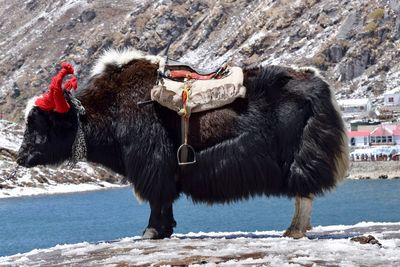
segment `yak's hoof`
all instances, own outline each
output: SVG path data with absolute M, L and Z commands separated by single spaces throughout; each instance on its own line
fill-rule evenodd
M 170 228 L 166 228 L 163 233 L 163 238 L 170 238 L 173 233 L 173 229 L 171 226 Z
M 146 228 L 142 236 L 142 239 L 158 239 L 163 238 L 159 236 L 158 231 L 154 228 Z
M 283 235 L 285 237 L 290 237 L 295 239 L 299 239 L 305 237 L 305 233 L 301 232 L 303 231 L 292 229 L 288 229 L 288 231 L 287 229 Z

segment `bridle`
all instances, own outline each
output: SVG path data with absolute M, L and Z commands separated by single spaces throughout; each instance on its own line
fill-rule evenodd
M 86 161 L 87 157 L 87 148 L 84 131 L 83 129 L 84 125 L 83 125 L 80 117 L 85 116 L 86 112 L 80 101 L 70 93 L 68 91 L 68 93 L 70 97 L 71 104 L 73 105 L 77 112 L 77 120 L 78 126 L 74 142 L 72 146 L 71 154 L 71 158 L 68 160 L 67 167 L 72 168 L 76 165 L 77 162 L 82 161 Z

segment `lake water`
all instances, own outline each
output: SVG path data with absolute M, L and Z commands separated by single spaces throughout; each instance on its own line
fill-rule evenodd
M 94 242 L 105 240 L 112 240 L 130 236 L 137 236 L 141 234 L 147 224 L 149 213 L 148 205 L 144 204 L 140 205 L 133 196 L 129 188 L 102 191 L 9 199 L 0 199 L 0 256 L 9 255 L 29 251 L 35 248 L 45 248 L 60 244 L 78 243 L 83 241 Z M 178 224 L 175 233 L 232 231 L 283 230 L 289 225 L 293 210 L 293 201 L 285 198 L 256 198 L 251 200 L 228 205 L 217 205 L 211 206 L 194 204 L 184 196 L 174 205 L 175 218 Z M 315 201 L 313 215 L 313 225 L 321 225 L 354 224 L 361 221 L 388 222 L 400 222 L 400 180 L 363 180 L 361 181 L 347 181 L 338 187 L 336 191 L 319 198 Z

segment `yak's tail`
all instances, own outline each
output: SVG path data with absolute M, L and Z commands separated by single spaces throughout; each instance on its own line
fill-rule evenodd
M 347 174 L 349 162 L 348 140 L 345 127 L 336 102 L 334 94 L 329 85 L 318 73 L 319 72 L 311 68 L 305 68 L 296 71 L 303 72 L 310 79 L 310 83 L 306 82 L 308 88 L 303 88 L 302 91 L 304 95 L 309 102 L 312 110 L 312 116 L 308 119 L 303 131 L 301 140 L 298 151 L 290 168 L 290 173 L 288 183 L 289 190 L 293 193 L 305 192 L 312 192 L 315 194 L 320 194 L 329 189 L 333 188 L 336 184 L 344 179 Z

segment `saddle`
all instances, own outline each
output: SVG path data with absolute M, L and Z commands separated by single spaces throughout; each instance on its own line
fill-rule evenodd
M 241 68 L 237 67 L 229 67 L 225 64 L 219 67 L 210 69 L 200 69 L 167 57 L 165 65 L 160 66 L 158 83 L 151 89 L 151 100 L 156 101 L 163 106 L 175 111 L 181 116 L 181 129 L 182 143 L 177 152 L 177 161 L 180 166 L 196 163 L 195 150 L 188 143 L 189 119 L 191 112 L 200 112 L 218 108 L 231 103 L 238 98 L 244 98 L 246 93 L 246 89 L 243 85 L 243 72 Z
M 164 73 L 166 77 L 176 80 L 177 79 L 183 79 L 189 77 L 196 80 L 209 80 L 215 78 L 222 77 L 222 75 L 227 66 L 225 64 L 219 67 L 215 68 L 205 69 L 201 69 L 197 67 L 192 66 L 192 65 L 175 60 L 167 59 L 165 67 L 166 71 Z
M 169 70 L 165 74 L 163 78 L 160 78 L 158 83 L 151 91 L 151 99 L 168 108 L 175 111 L 181 116 L 185 115 L 189 117 L 192 112 L 200 112 L 218 108 L 231 103 L 237 98 L 244 98 L 246 93 L 246 89 L 243 85 L 243 73 L 241 68 L 237 67 L 224 67 L 223 70 L 214 72 L 206 75 L 202 75 L 196 72 L 192 72 L 188 70 Z M 196 78 L 200 75 L 200 79 Z

